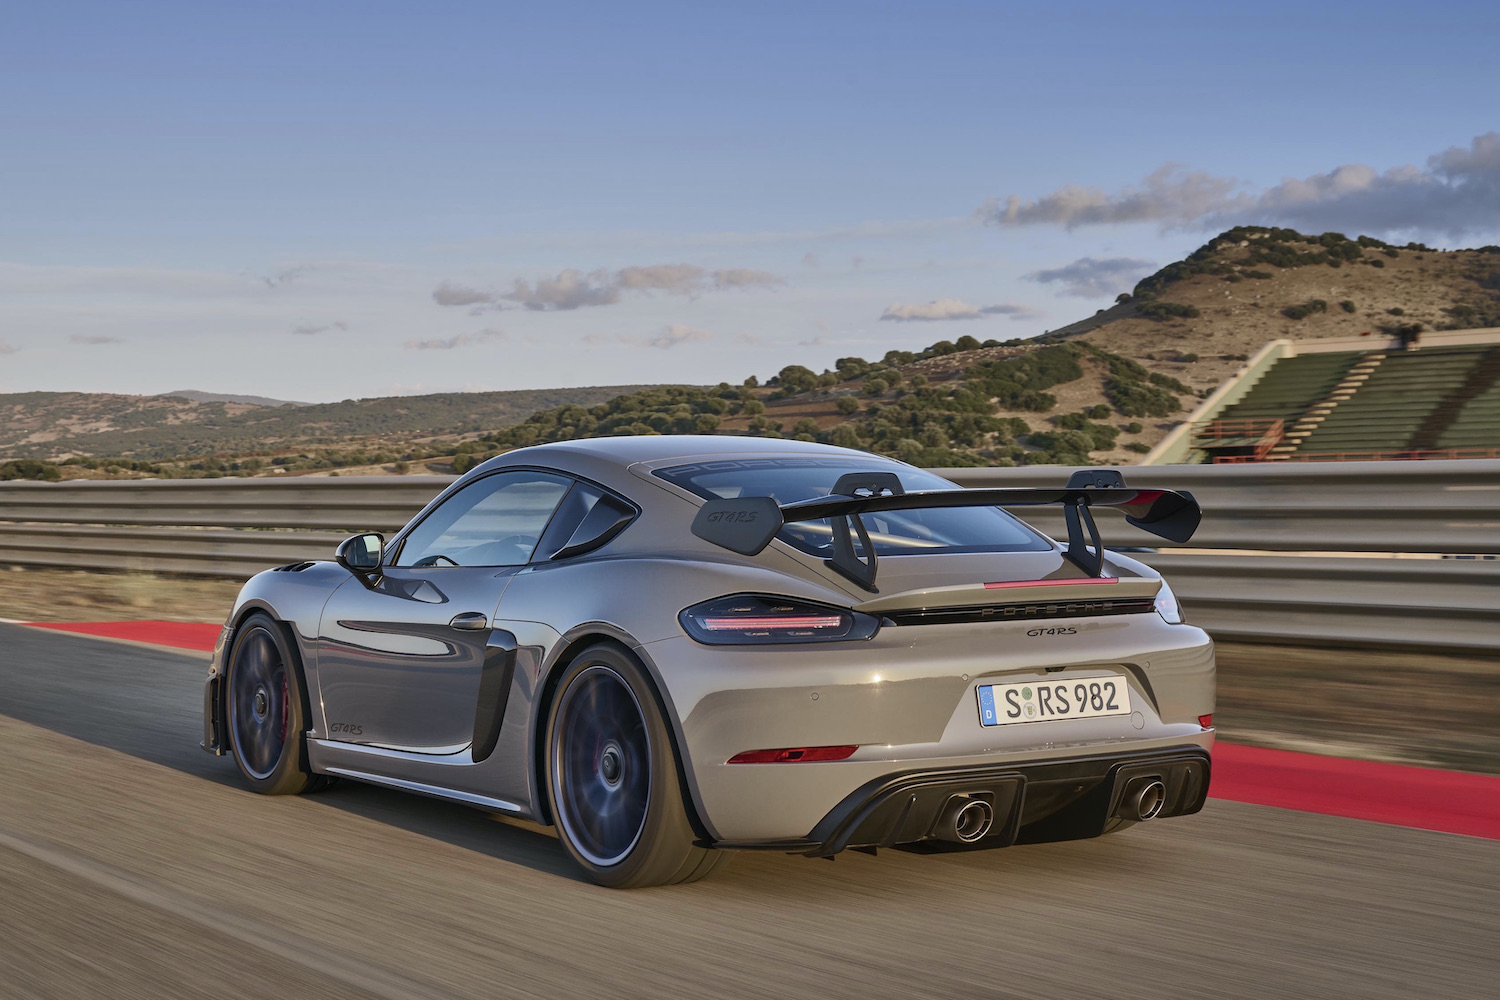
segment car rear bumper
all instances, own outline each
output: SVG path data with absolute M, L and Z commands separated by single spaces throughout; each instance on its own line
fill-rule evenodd
M 1144 782 L 1159 780 L 1164 788 L 1163 802 L 1156 819 L 1197 813 L 1205 802 L 1211 775 L 1211 757 L 1203 747 L 1191 745 L 1151 751 L 1003 764 L 903 771 L 869 781 L 848 795 L 824 817 L 804 839 L 774 842 L 712 842 L 712 846 L 728 849 L 778 850 L 822 858 L 849 849 L 928 845 L 938 848 L 979 849 L 1006 847 L 1018 842 L 1045 842 L 1095 837 L 1124 823 L 1137 822 L 1125 801 L 1126 793 Z M 976 799 L 988 803 L 993 818 L 985 835 L 967 844 L 942 839 L 939 827 L 945 811 L 956 803 Z
M 1116 759 L 1193 745 L 1206 752 L 1214 736 L 1199 720 L 1214 710 L 1213 644 L 1201 630 L 1141 614 L 1077 621 L 1076 635 L 1031 635 L 1035 624 L 888 627 L 871 641 L 802 647 L 706 647 L 684 637 L 644 646 L 679 725 L 678 746 L 695 807 L 708 840 L 736 844 L 803 841 L 833 808 L 870 783 L 892 775 L 957 768 L 1020 768 L 1051 761 L 1104 757 Z M 1050 680 L 1111 679 L 1128 687 L 1131 714 L 1014 725 L 984 725 L 978 688 L 986 684 Z M 738 754 L 772 748 L 857 747 L 845 760 L 729 763 Z

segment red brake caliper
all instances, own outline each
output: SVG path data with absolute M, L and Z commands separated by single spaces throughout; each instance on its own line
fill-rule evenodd
M 285 742 L 289 720 L 289 703 L 287 679 L 284 672 L 281 685 L 282 703 L 280 734 L 280 738 L 283 743 Z

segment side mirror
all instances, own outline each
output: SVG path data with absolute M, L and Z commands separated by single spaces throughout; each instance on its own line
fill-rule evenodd
M 336 551 L 336 561 L 351 572 L 362 575 L 378 571 L 382 561 L 384 537 L 379 533 L 370 532 L 352 536 L 341 542 Z

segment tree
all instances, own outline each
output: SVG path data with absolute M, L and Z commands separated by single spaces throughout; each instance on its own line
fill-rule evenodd
M 790 365 L 783 368 L 778 374 L 777 378 L 782 389 L 787 395 L 791 395 L 807 391 L 815 387 L 818 381 L 818 376 L 809 369 L 800 365 Z

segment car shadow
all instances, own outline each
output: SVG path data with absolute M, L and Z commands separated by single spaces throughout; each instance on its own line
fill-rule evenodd
M 253 796 L 231 758 L 210 755 L 202 750 L 202 694 L 207 654 L 168 650 L 0 623 L 0 714 Z M 327 790 L 305 799 L 484 855 L 576 881 L 583 878 L 556 840 L 538 831 L 499 822 L 493 815 L 469 807 L 342 779 Z

